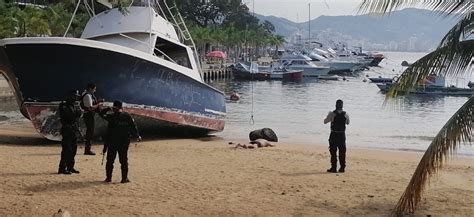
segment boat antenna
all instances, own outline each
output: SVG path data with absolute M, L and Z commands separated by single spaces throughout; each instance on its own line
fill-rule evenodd
M 312 45 L 311 44 L 311 5 L 312 4 L 308 3 L 308 44 L 309 42 L 308 46 Z
M 89 6 L 88 0 L 83 0 L 84 6 L 88 15 L 92 18 L 94 15 L 95 17 L 95 12 L 94 1 L 92 0 Z M 75 17 L 78 9 L 80 5 L 82 0 L 78 0 L 77 4 L 70 20 L 67 28 L 63 36 L 64 37 L 66 37 L 69 29 L 70 28 Z M 102 4 L 108 8 L 112 8 L 112 5 L 110 4 L 111 3 L 107 4 L 103 2 L 99 1 L 97 2 Z M 99 18 L 98 21 L 100 22 Z M 133 1 L 132 2 L 133 4 Z
M 254 125 L 255 124 L 254 117 L 254 87 L 254 82 L 253 75 L 254 77 L 255 67 L 258 71 L 258 66 L 254 66 L 252 62 L 250 64 L 251 81 L 251 114 L 249 122 L 250 125 Z
M 71 18 L 67 28 L 63 36 L 64 37 L 66 37 L 68 31 L 72 23 L 72 21 L 73 21 L 77 11 L 81 2 L 81 0 L 78 0 L 78 2 Z
M 258 70 L 258 66 L 254 67 L 252 69 L 252 65 L 253 59 L 251 55 L 250 71 L 251 73 L 251 110 L 251 114 L 249 122 L 250 125 L 254 125 L 255 124 L 254 117 L 254 92 L 253 88 L 254 84 L 253 77 L 255 69 Z M 255 12 L 254 8 L 255 4 L 255 1 L 253 0 L 252 3 L 252 15 L 255 19 Z M 246 31 L 248 30 L 248 26 L 247 25 Z

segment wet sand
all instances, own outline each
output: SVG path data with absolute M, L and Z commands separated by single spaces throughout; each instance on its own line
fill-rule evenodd
M 329 154 L 325 144 L 309 146 L 276 143 L 276 147 L 256 149 L 234 149 L 230 142 L 217 137 L 211 137 L 199 139 L 147 140 L 136 145 L 132 143 L 129 153 L 131 183 L 120 184 L 120 165 L 116 159 L 113 181 L 110 185 L 103 182 L 106 173 L 101 163 L 102 156 L 84 156 L 82 144 L 76 157 L 76 166 L 81 174 L 65 175 L 56 175 L 59 159 L 60 145 L 46 141 L 36 134 L 28 122 L 0 127 L 0 216 L 51 216 L 60 208 L 68 210 L 72 216 L 237 216 L 388 216 L 403 191 L 420 158 L 422 153 L 357 149 L 348 147 L 347 172 L 343 174 L 329 174 L 325 172 L 329 165 Z M 474 216 L 474 158 L 455 156 L 428 187 L 419 209 L 415 215 L 456 216 Z M 99 152 L 103 148 L 97 142 L 92 150 Z

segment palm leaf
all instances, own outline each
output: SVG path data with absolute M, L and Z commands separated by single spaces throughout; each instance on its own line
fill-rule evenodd
M 414 212 L 414 211 L 421 200 L 421 197 L 427 183 L 432 175 L 442 168 L 448 156 L 452 155 L 461 144 L 467 144 L 471 145 L 471 137 L 473 132 L 474 122 L 474 97 L 471 97 L 448 121 L 438 133 L 428 148 L 417 167 L 413 176 L 410 182 L 402 196 L 399 200 L 394 211 L 397 216 L 401 216 L 406 212 Z
M 387 99 L 394 97 L 401 94 L 409 93 L 411 89 L 418 85 L 419 82 L 423 80 L 428 76 L 432 74 L 453 77 L 461 77 L 472 74 L 471 70 L 467 70 L 471 64 L 474 52 L 474 40 L 468 40 L 457 43 L 459 45 L 454 47 L 457 49 L 452 49 L 453 46 L 449 44 L 434 51 L 423 57 L 414 63 L 402 73 L 397 82 L 392 85 L 386 96 Z
M 451 50 L 457 49 L 458 45 L 459 47 L 459 42 L 464 39 L 469 37 L 473 33 L 474 29 L 474 11 L 473 11 L 466 13 L 457 24 L 453 27 L 451 29 L 443 38 L 439 46 L 437 47 L 442 47 L 449 46 L 451 47 L 447 49 L 453 49 Z
M 366 13 L 370 12 L 381 13 L 385 13 L 408 7 L 422 7 L 428 9 L 446 13 L 448 14 L 469 12 L 473 10 L 473 5 L 472 0 L 364 0 L 359 7 L 359 13 Z

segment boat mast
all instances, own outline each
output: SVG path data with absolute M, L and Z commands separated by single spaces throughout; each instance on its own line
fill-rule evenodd
M 310 45 L 311 41 L 311 13 L 310 9 L 311 9 L 310 3 L 308 3 L 308 15 L 309 13 L 308 18 L 308 44 L 309 42 L 308 46 Z

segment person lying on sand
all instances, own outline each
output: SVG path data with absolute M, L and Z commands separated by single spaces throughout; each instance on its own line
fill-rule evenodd
M 244 148 L 245 149 L 253 149 L 256 147 L 250 144 L 242 144 L 238 143 L 234 148 L 236 148 L 236 149 L 240 147 Z
M 247 149 L 251 149 L 265 147 L 272 147 L 276 146 L 272 144 L 268 141 L 264 139 L 256 139 L 258 140 L 251 141 L 250 144 L 242 144 L 238 143 L 235 147 L 236 148 L 243 147 L 241 148 Z

